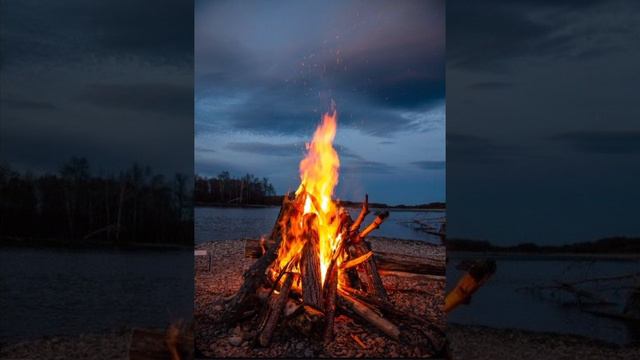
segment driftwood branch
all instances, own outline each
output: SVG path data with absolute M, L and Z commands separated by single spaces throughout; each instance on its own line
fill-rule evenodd
M 379 269 L 380 275 L 385 276 L 394 277 L 399 280 L 400 279 L 405 279 L 415 281 L 429 281 L 446 282 L 446 276 L 444 275 L 419 274 L 397 271 L 389 270 L 385 270 Z
M 448 313 L 460 305 L 469 301 L 472 295 L 490 279 L 496 270 L 496 264 L 494 260 L 479 260 L 471 264 L 468 271 L 462 277 L 451 291 L 446 295 L 445 300 L 444 311 Z
M 351 226 L 350 228 L 350 232 L 353 233 L 357 232 L 360 228 L 361 225 L 365 218 L 369 213 L 368 200 L 368 194 L 365 194 L 365 199 L 363 203 L 361 211 L 355 221 Z
M 397 323 L 401 331 L 415 333 L 416 328 L 427 339 L 429 344 L 437 353 L 442 351 L 445 344 L 443 339 L 446 337 L 443 329 L 435 325 L 429 320 L 400 310 L 388 302 L 381 301 L 359 290 L 350 288 L 345 288 L 340 290 L 359 300 L 368 306 L 377 308 L 386 316 Z M 413 340 L 423 344 L 426 342 L 418 338 Z M 402 340 L 407 340 L 404 336 Z
M 354 298 L 345 292 L 339 290 L 338 302 L 339 306 L 347 308 L 369 323 L 373 325 L 384 333 L 394 339 L 399 340 L 400 338 L 400 331 L 397 326 L 376 313 L 375 311 L 360 301 Z
M 379 228 L 380 226 L 389 215 L 389 211 L 384 211 L 380 213 L 379 213 L 371 224 L 365 228 L 365 229 L 352 239 L 353 243 L 357 243 L 362 242 L 363 239 L 373 231 Z

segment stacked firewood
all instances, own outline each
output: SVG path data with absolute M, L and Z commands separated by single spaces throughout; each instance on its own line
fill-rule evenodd
M 373 253 L 367 236 L 381 225 L 389 215 L 387 211 L 378 213 L 372 223 L 361 230 L 361 226 L 370 211 L 366 197 L 358 216 L 354 221 L 346 209 L 339 206 L 336 216 L 340 219 L 337 240 L 324 280 L 321 279 L 319 241 L 315 214 L 309 213 L 302 217 L 304 224 L 304 246 L 282 267 L 278 255 L 286 234 L 294 224 L 288 222 L 300 217 L 291 216 L 292 212 L 301 211 L 307 193 L 302 192 L 296 196 L 286 196 L 271 234 L 267 239 L 247 241 L 244 255 L 258 259 L 244 274 L 244 283 L 235 295 L 227 300 L 222 320 L 229 325 L 248 319 L 257 317 L 259 325 L 255 339 L 255 345 L 268 346 L 279 324 L 289 326 L 308 336 L 321 336 L 326 345 L 334 340 L 334 324 L 337 313 L 343 314 L 364 323 L 369 324 L 396 341 L 424 348 L 425 353 L 437 353 L 443 349 L 445 338 L 441 329 L 423 318 L 399 310 L 392 304 L 380 276 L 380 272 L 392 272 L 398 274 L 424 274 L 443 278 L 445 270 L 444 259 L 407 257 L 386 253 Z

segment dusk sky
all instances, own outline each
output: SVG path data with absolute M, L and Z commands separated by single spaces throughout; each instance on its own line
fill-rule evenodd
M 226 170 L 236 177 L 248 173 L 270 179 L 279 194 L 296 189 L 299 183 L 298 165 L 304 154 L 304 143 L 309 141 L 323 113 L 334 99 L 338 112 L 338 131 L 335 142 L 341 159 L 340 180 L 335 196 L 344 199 L 360 201 L 368 191 L 371 201 L 395 204 L 414 204 L 445 200 L 445 14 L 444 1 L 328 1 L 237 2 L 233 1 L 197 1 L 195 15 L 195 167 L 199 175 L 214 176 Z
M 371 201 L 412 204 L 447 200 L 449 236 L 487 239 L 504 245 L 525 242 L 553 244 L 590 240 L 612 235 L 640 236 L 638 205 L 640 201 L 640 108 L 637 90 L 640 79 L 639 2 L 632 0 L 486 0 L 447 0 L 445 37 L 445 1 L 333 1 L 249 2 L 203 1 L 194 3 L 179 0 L 143 1 L 0 1 L 0 161 L 17 170 L 54 171 L 71 156 L 86 156 L 95 172 L 118 171 L 136 161 L 162 173 L 193 172 L 211 176 L 226 170 L 237 177 L 249 173 L 272 180 L 278 193 L 295 189 L 299 182 L 298 164 L 319 120 L 333 98 L 339 111 L 337 146 L 343 164 L 336 196 L 357 201 L 368 191 Z M 445 125 L 445 42 L 447 120 Z
M 146 0 L 49 1 L 23 0 L 0 2 L 0 159 L 15 170 L 36 172 L 55 172 L 73 155 L 87 158 L 94 173 L 116 173 L 136 162 L 171 176 L 176 172 L 193 174 L 193 2 L 178 0 L 155 0 L 152 7 Z
M 538 1 L 524 0 L 496 1 L 453 0 L 447 2 L 447 174 L 448 229 L 450 236 L 486 239 L 499 244 L 525 243 L 554 244 L 593 240 L 612 235 L 640 236 L 640 99 L 637 90 L 640 79 L 639 2 L 632 0 L 596 1 Z

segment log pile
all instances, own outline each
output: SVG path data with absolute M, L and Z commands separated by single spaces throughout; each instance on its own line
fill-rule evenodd
M 334 340 L 334 324 L 338 315 L 345 315 L 364 324 L 403 344 L 421 349 L 423 354 L 437 354 L 443 351 L 445 337 L 441 330 L 424 319 L 399 310 L 391 303 L 379 273 L 386 271 L 402 274 L 417 274 L 444 278 L 445 267 L 444 260 L 432 258 L 403 257 L 389 253 L 373 253 L 367 236 L 381 225 L 388 216 L 388 212 L 378 213 L 372 223 L 360 230 L 369 210 L 367 197 L 355 222 L 346 209 L 338 207 L 336 213 L 339 218 L 334 245 L 326 269 L 321 269 L 318 227 L 318 218 L 312 213 L 300 213 L 309 198 L 316 208 L 320 206 L 313 196 L 303 191 L 296 196 L 286 195 L 270 236 L 262 240 L 247 240 L 245 248 L 245 256 L 258 259 L 243 275 L 244 283 L 235 295 L 226 300 L 222 321 L 228 326 L 233 326 L 239 322 L 249 319 L 257 320 L 257 330 L 253 342 L 254 346 L 268 347 L 275 331 L 282 326 L 286 326 L 310 337 L 314 337 L 328 345 Z M 303 243 L 293 247 L 290 242 L 292 229 L 296 226 L 304 228 L 302 235 Z
M 435 278 L 440 277 L 444 280 L 446 269 L 446 265 L 444 259 L 438 256 L 431 257 L 404 255 L 381 251 L 375 251 L 375 261 L 379 273 L 383 275 L 387 273 L 392 274 L 398 272 L 409 274 L 418 274 L 431 276 Z M 272 241 L 268 241 L 264 242 L 258 239 L 245 239 L 245 258 L 259 259 L 264 253 L 264 248 L 274 245 Z M 373 252 L 369 254 L 373 257 Z

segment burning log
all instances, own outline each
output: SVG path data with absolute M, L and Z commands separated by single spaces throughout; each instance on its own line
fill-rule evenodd
M 302 290 L 303 300 L 305 304 L 312 306 L 320 310 L 323 308 L 321 276 L 319 243 L 318 233 L 314 229 L 317 218 L 314 214 L 305 215 L 307 230 L 307 241 L 303 248 L 301 262 Z
M 325 289 L 325 302 L 324 306 L 325 314 L 325 327 L 323 335 L 325 343 L 328 343 L 333 340 L 333 332 L 335 315 L 336 305 L 336 298 L 338 283 L 338 269 L 334 261 L 332 263 L 328 271 Z
M 336 300 L 338 288 L 340 267 L 338 262 L 345 252 L 346 245 L 349 240 L 348 236 L 351 228 L 351 218 L 345 210 L 342 214 L 346 214 L 340 228 L 340 235 L 336 237 L 339 239 L 327 271 L 327 277 L 325 281 L 325 312 L 326 316 L 324 334 L 324 340 L 326 344 L 333 340 L 333 331 L 336 307 Z
M 420 257 L 407 255 L 403 255 L 380 251 L 375 251 L 375 260 L 379 273 L 383 274 L 392 271 L 398 271 L 413 274 L 417 274 L 443 276 L 445 275 L 446 267 L 444 259 L 432 257 Z M 260 240 L 252 239 L 245 239 L 245 257 L 250 258 L 260 258 L 262 255 Z M 349 257 L 352 258 L 349 262 L 358 257 L 353 250 L 349 247 Z M 266 241 L 265 245 L 267 249 L 275 243 L 271 241 Z

